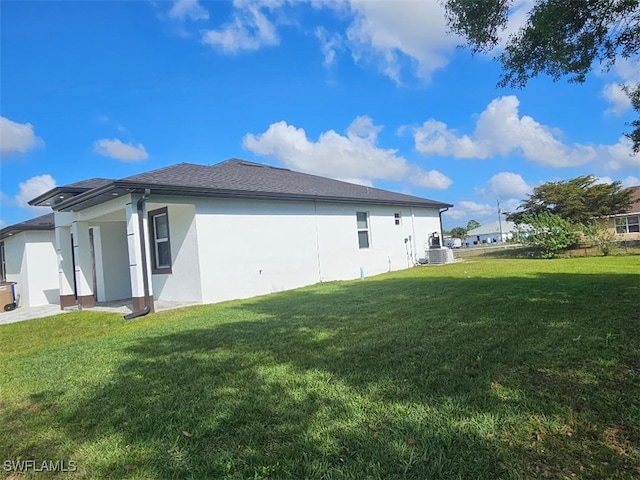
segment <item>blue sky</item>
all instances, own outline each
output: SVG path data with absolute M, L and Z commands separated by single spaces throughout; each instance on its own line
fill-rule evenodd
M 457 46 L 462 40 L 448 33 L 439 1 L 414 2 L 325 0 L 238 0 L 231 2 L 178 1 L 36 2 L 1 1 L 0 5 L 0 115 L 0 226 L 8 225 L 48 212 L 44 209 L 29 207 L 25 202 L 51 188 L 91 177 L 119 178 L 180 162 L 210 164 L 237 157 L 453 203 L 455 207 L 444 215 L 445 228 L 466 224 L 471 217 L 484 224 L 497 219 L 497 198 L 506 210 L 514 209 L 535 185 L 592 173 L 603 181 L 621 180 L 624 185 L 640 185 L 640 156 L 634 156 L 622 136 L 634 116 L 619 84 L 640 81 L 640 64 L 622 60 L 609 72 L 595 71 L 584 85 L 534 78 L 524 89 L 496 88 L 501 66 L 488 55 L 473 55 Z M 531 0 L 516 0 L 509 32 L 515 30 L 532 4 Z

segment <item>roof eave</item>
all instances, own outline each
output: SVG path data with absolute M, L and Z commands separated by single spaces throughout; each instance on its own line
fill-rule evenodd
M 424 202 L 408 200 L 387 200 L 331 196 L 326 196 L 269 192 L 262 192 L 206 188 L 200 187 L 182 187 L 173 185 L 155 184 L 121 181 L 114 181 L 102 187 L 96 188 L 63 201 L 54 207 L 57 211 L 72 211 L 81 210 L 103 202 L 92 203 L 91 200 L 115 190 L 125 190 L 131 193 L 136 192 L 143 193 L 146 189 L 150 189 L 152 193 L 170 195 L 183 195 L 201 197 L 213 197 L 280 200 L 301 200 L 338 203 L 353 203 L 404 206 L 431 208 L 449 208 L 454 205 L 438 202 Z
M 62 194 L 80 194 L 85 192 L 88 190 L 85 188 L 73 187 L 56 187 L 29 201 L 28 204 L 32 206 L 45 206 L 52 207 L 56 202 L 50 200 Z M 64 203 L 65 199 L 63 201 L 59 203 Z M 43 203 L 47 201 L 50 203 Z
M 16 228 L 12 226 L 6 227 L 0 231 L 0 240 L 28 231 L 49 231 L 54 230 L 54 226 L 52 225 L 50 226 L 24 226 Z

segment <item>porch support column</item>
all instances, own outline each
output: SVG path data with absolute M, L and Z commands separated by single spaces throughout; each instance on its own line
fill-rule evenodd
M 146 218 L 142 218 L 145 226 L 143 233 L 140 231 L 137 207 L 137 199 L 133 196 L 131 202 L 126 204 L 126 217 L 128 249 L 133 308 L 134 312 L 143 309 L 145 304 L 145 297 L 143 279 L 144 268 L 146 267 L 149 294 L 147 300 L 151 312 L 154 313 L 154 302 L 150 263 L 150 255 L 148 251 L 149 245 L 146 226 L 147 224 Z M 141 237 L 144 242 L 144 248 L 147 248 L 147 265 L 142 266 L 141 255 Z
M 76 301 L 74 286 L 74 275 L 72 255 L 71 228 L 63 226 L 57 226 L 55 229 L 55 238 L 58 263 L 60 305 L 61 309 L 75 305 Z
M 90 308 L 95 306 L 95 299 L 93 289 L 93 270 L 91 254 L 88 222 L 73 221 L 71 228 L 73 238 L 73 242 L 75 266 L 75 273 L 76 289 L 78 304 L 84 308 Z

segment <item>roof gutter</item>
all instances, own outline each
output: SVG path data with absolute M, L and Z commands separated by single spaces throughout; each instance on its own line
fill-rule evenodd
M 444 238 L 444 232 L 442 220 L 442 213 L 446 212 L 451 207 L 447 207 L 442 210 L 439 210 L 439 214 L 440 230 L 441 238 Z
M 149 295 L 149 283 L 147 263 L 146 246 L 144 230 L 144 205 L 150 193 L 150 189 L 145 189 L 145 193 L 143 195 L 137 202 L 137 207 L 141 254 L 142 273 L 143 281 L 144 307 L 140 310 L 136 311 L 124 316 L 124 319 L 129 320 L 146 315 L 150 312 Z

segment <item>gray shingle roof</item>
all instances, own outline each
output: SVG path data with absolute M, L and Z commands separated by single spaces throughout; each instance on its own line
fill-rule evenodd
M 232 159 L 213 165 L 202 165 L 182 163 L 135 175 L 118 180 L 93 179 L 54 189 L 30 201 L 30 205 L 49 205 L 57 211 L 78 211 L 110 200 L 117 196 L 145 192 L 148 188 L 152 193 L 175 196 L 240 198 L 317 201 L 439 208 L 447 208 L 453 205 L 428 199 L 350 183 L 237 159 Z
M 0 239 L 3 239 L 9 236 L 28 230 L 54 230 L 54 213 L 48 213 L 48 214 L 41 216 L 3 228 L 0 232 Z
M 87 189 L 87 190 L 103 186 L 113 181 L 113 179 L 99 178 L 92 178 L 90 179 L 84 180 L 65 185 L 59 188 L 64 189 L 68 188 L 73 189 Z
M 451 205 L 423 198 L 345 182 L 323 177 L 236 159 L 231 159 L 211 166 L 183 163 L 133 176 L 122 179 L 122 182 L 132 182 L 151 186 L 157 185 L 214 190 L 220 190 L 261 194 L 269 194 L 324 199 L 361 200 L 369 202 L 380 201 L 386 203 L 412 204 L 436 207 L 446 207 Z

